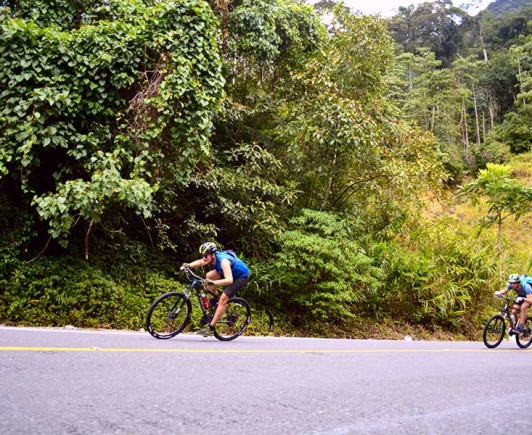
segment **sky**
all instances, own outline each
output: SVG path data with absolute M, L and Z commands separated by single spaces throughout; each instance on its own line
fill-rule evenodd
M 415 6 L 428 0 L 343 0 L 345 5 L 349 7 L 354 12 L 358 11 L 364 14 L 379 14 L 384 17 L 390 17 L 396 14 L 400 6 L 408 6 L 413 4 Z M 454 0 L 453 3 L 456 6 L 460 6 L 467 10 L 470 15 L 475 15 L 481 10 L 486 8 L 489 4 L 496 0 Z M 476 7 L 472 6 L 469 9 L 462 5 L 467 4 L 476 4 Z M 314 3 L 318 0 L 306 0 L 310 3 Z

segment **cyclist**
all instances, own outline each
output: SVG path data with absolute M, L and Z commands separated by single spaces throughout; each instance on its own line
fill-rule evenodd
M 216 290 L 218 286 L 225 286 L 224 291 L 219 300 L 216 311 L 211 321 L 207 327 L 197 332 L 197 334 L 205 336 L 212 336 L 216 324 L 225 312 L 229 299 L 235 296 L 238 291 L 247 285 L 249 278 L 249 270 L 246 264 L 231 251 L 218 251 L 217 245 L 212 242 L 207 242 L 200 245 L 199 252 L 203 257 L 190 263 L 184 263 L 179 269 L 201 267 L 209 265 L 213 268 L 205 276 L 207 284 L 211 293 L 216 296 Z
M 512 314 L 515 316 L 518 311 L 521 311 L 518 325 L 511 331 L 516 334 L 522 334 L 523 330 L 521 326 L 525 324 L 527 315 L 528 308 L 532 305 L 532 286 L 523 280 L 521 278 L 519 274 L 510 274 L 507 287 L 499 291 L 495 291 L 495 296 L 499 297 L 507 293 L 511 290 L 516 291 L 518 296 L 515 300 L 512 310 Z

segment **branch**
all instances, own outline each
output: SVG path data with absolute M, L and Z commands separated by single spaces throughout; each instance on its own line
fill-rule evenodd
M 87 231 L 85 237 L 85 259 L 88 260 L 89 256 L 89 235 L 94 223 L 95 222 L 91 219 L 88 230 Z
M 154 243 L 151 235 L 150 230 L 145 220 L 141 215 L 140 218 L 143 223 L 145 227 L 150 240 L 151 246 L 154 247 Z
M 349 190 L 353 187 L 358 184 L 361 184 L 379 178 L 392 178 L 394 177 L 390 175 L 378 174 L 377 175 L 361 180 L 354 182 L 349 185 L 344 189 L 330 207 L 334 207 L 339 201 L 347 192 Z M 352 192 L 349 196 L 353 193 L 355 192 Z
M 49 245 L 52 239 L 52 237 L 50 236 L 47 241 L 43 249 L 32 259 L 27 262 L 28 263 L 30 263 L 34 261 L 42 255 L 45 251 Z

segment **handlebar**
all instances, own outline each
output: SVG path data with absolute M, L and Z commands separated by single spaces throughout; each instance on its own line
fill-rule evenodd
M 205 282 L 205 278 L 201 277 L 197 275 L 188 267 L 185 267 L 182 269 L 186 276 L 188 280 L 192 282 L 195 280 L 199 281 L 203 284 Z
M 505 300 L 509 302 L 514 303 L 516 299 L 517 298 L 508 297 L 504 295 L 495 295 L 496 298 Z
M 216 296 L 216 293 L 212 291 L 212 290 L 208 288 L 207 279 L 203 277 L 196 275 L 189 267 L 185 267 L 182 269 L 185 274 L 187 278 L 193 285 L 197 290 L 201 287 L 208 293 L 212 295 L 212 296 Z M 193 283 L 199 283 L 199 287 L 198 288 L 196 284 Z

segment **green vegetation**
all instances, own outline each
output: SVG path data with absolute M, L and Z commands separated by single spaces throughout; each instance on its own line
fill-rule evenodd
M 473 17 L 445 0 L 402 9 L 390 20 L 353 14 L 340 3 L 324 1 L 313 7 L 294 0 L 144 0 L 38 1 L 0 1 L 0 322 L 7 324 L 139 329 L 152 299 L 180 285 L 175 265 L 195 257 L 198 244 L 210 239 L 239 252 L 251 266 L 253 278 L 244 293 L 258 319 L 266 308 L 274 311 L 278 334 L 360 337 L 478 337 L 485 317 L 497 307 L 492 295 L 510 272 L 532 272 L 530 246 L 532 162 L 531 109 L 532 10 L 525 7 L 504 12 L 503 2 L 497 2 L 497 18 L 488 9 Z M 256 323 L 249 333 L 263 333 Z

